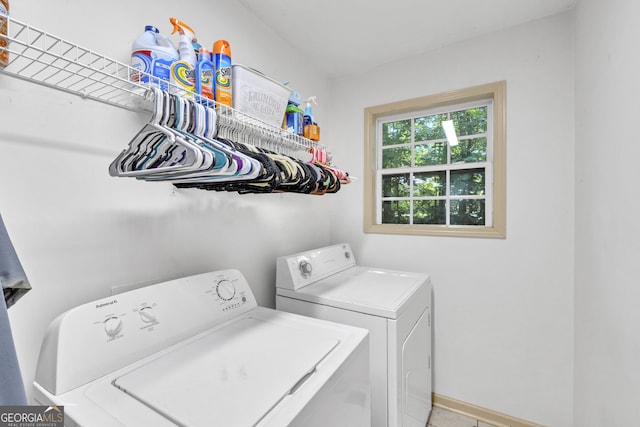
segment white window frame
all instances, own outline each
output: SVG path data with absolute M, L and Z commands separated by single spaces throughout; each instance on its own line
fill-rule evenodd
M 372 107 L 365 109 L 365 164 L 364 231 L 370 233 L 436 235 L 502 238 L 506 238 L 505 163 L 505 111 L 506 83 L 503 81 L 415 99 Z M 412 156 L 412 166 L 393 169 L 382 169 L 382 123 L 416 118 L 466 109 L 485 105 L 492 108 L 487 108 L 487 162 L 451 164 L 415 167 Z M 410 191 L 408 197 L 401 197 L 396 199 L 410 201 L 410 218 L 413 218 L 413 200 L 446 200 L 446 224 L 441 225 L 421 224 L 382 224 L 382 175 L 409 174 L 431 171 L 446 171 L 446 195 L 437 197 L 417 197 L 413 195 L 413 179 L 409 180 Z M 453 196 L 449 194 L 449 179 L 451 170 L 472 169 L 485 168 L 485 194 L 481 196 Z M 450 225 L 450 201 L 458 199 L 472 199 L 481 198 L 485 200 L 485 224 L 481 226 L 477 225 Z M 412 127 L 411 151 L 415 147 Z M 385 197 L 383 201 L 394 200 Z

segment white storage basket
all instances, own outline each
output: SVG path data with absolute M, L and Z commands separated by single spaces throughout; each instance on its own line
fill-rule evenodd
M 233 108 L 275 127 L 281 128 L 283 119 L 291 91 L 288 87 L 266 76 L 258 71 L 239 64 L 232 65 L 232 82 Z

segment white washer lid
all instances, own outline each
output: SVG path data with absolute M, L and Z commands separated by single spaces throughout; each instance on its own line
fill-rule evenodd
M 330 353 L 339 341 L 313 330 L 303 330 L 249 317 L 235 322 L 148 363 L 137 369 L 118 378 L 113 384 L 179 425 L 196 427 L 216 425 L 225 426 L 254 426 L 307 375 L 313 371 L 318 363 Z
M 429 280 L 429 275 L 423 274 L 358 266 L 353 267 L 295 291 L 277 288 L 277 293 L 283 296 L 378 316 L 395 319 L 400 315 L 417 289 Z

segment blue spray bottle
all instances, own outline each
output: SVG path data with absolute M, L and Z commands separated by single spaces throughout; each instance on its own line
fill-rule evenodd
M 320 128 L 314 118 L 312 113 L 311 102 L 317 105 L 316 99 L 315 95 L 304 100 L 306 103 L 305 111 L 303 119 L 304 137 L 311 140 L 316 141 L 320 141 Z

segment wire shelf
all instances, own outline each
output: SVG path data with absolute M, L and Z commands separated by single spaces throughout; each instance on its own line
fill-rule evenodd
M 148 75 L 148 82 L 144 83 L 130 79 L 133 71 L 137 74 L 144 74 L 128 65 L 68 41 L 8 16 L 0 14 L 0 20 L 8 18 L 8 35 L 0 34 L 0 39 L 6 42 L 6 47 L 0 46 L 0 52 L 7 51 L 9 55 L 8 65 L 0 69 L 0 73 L 104 103 L 129 110 L 151 112 L 152 106 L 151 97 L 152 89 L 160 87 L 174 93 L 194 99 L 198 99 L 197 95 L 169 83 Z M 282 129 L 270 125 L 241 112 L 225 106 L 219 106 L 218 110 L 219 114 L 224 114 L 230 123 L 237 125 L 237 132 L 245 132 L 251 130 L 257 133 L 269 135 L 271 141 L 276 140 L 280 146 L 295 150 L 305 150 L 313 147 L 327 151 L 325 146 Z

